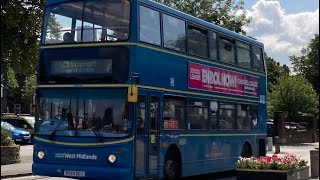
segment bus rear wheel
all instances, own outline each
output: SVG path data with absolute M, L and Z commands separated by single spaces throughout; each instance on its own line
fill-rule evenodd
M 164 172 L 165 178 L 167 180 L 175 180 L 179 178 L 180 177 L 181 163 L 179 160 L 179 155 L 174 152 L 169 152 L 166 157 L 165 160 Z

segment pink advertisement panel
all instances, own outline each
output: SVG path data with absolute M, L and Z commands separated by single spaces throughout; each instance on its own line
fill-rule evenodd
M 216 68 L 199 64 L 188 62 L 188 88 L 193 89 L 209 91 L 214 92 L 226 93 L 236 95 L 241 95 L 253 97 L 258 97 L 258 85 L 259 81 L 258 77 L 244 74 L 232 71 L 219 68 Z

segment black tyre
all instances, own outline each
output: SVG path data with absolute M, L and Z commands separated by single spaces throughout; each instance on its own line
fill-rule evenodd
M 165 177 L 166 180 L 174 180 L 178 179 L 181 175 L 181 162 L 179 157 L 180 157 L 178 153 L 174 152 L 168 152 L 168 153 L 165 159 L 164 173 Z

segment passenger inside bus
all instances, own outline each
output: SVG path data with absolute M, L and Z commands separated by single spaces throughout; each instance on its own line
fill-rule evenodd
M 144 130 L 143 132 L 144 126 L 144 121 L 142 117 L 137 117 L 137 134 L 143 134 Z
M 129 108 L 127 103 L 126 102 L 124 110 L 122 114 L 122 118 L 119 124 L 120 129 L 119 132 L 127 132 L 128 130 L 131 126 L 131 121 L 129 121 Z
M 83 117 L 81 124 L 82 122 L 82 129 L 88 129 L 93 128 L 91 126 L 90 117 L 89 119 L 89 114 L 87 113 L 83 113 L 84 117 L 84 119 Z
M 74 41 L 74 40 L 71 33 L 70 32 L 66 32 L 65 34 L 64 32 L 63 39 L 63 43 L 74 43 L 77 41 Z
M 232 123 L 234 118 L 233 118 L 232 114 L 232 110 L 224 109 L 220 109 L 220 116 L 219 125 L 220 129 L 233 129 L 233 123 Z
M 67 113 L 67 110 L 64 108 L 62 108 L 61 119 L 63 119 L 67 120 L 68 124 L 68 128 L 71 130 L 74 130 L 75 128 L 74 123 L 74 119 L 72 114 L 71 113 Z
M 113 109 L 111 108 L 107 108 L 105 111 L 103 118 L 103 126 L 108 129 L 111 130 L 114 125 L 113 118 Z
M 103 120 L 99 117 L 96 117 L 96 112 L 93 112 L 92 117 L 90 123 L 91 121 L 91 128 L 88 129 L 100 130 L 101 128 L 101 124 L 102 126 L 101 121 Z

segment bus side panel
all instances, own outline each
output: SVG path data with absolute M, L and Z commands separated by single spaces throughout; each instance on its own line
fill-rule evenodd
M 186 134 L 178 136 L 170 136 L 174 138 L 162 138 L 161 142 L 169 146 L 173 144 L 177 145 L 181 153 L 182 161 L 182 177 L 204 174 L 217 172 L 231 170 L 236 169 L 235 164 L 241 154 L 244 143 L 248 141 L 252 149 L 253 155 L 257 156 L 257 148 L 256 136 L 245 136 L 216 134 L 208 135 L 211 132 L 204 132 L 197 134 Z M 161 148 L 159 162 L 160 166 L 159 170 L 161 179 L 163 177 L 165 156 L 169 148 Z M 176 134 L 174 131 L 167 134 Z
M 217 137 L 211 136 L 203 137 L 188 137 L 186 145 L 183 149 L 183 176 L 189 176 L 201 174 L 211 173 L 221 171 L 229 170 L 234 168 L 234 163 L 237 156 L 235 155 L 236 149 L 239 149 L 240 142 L 232 137 Z

